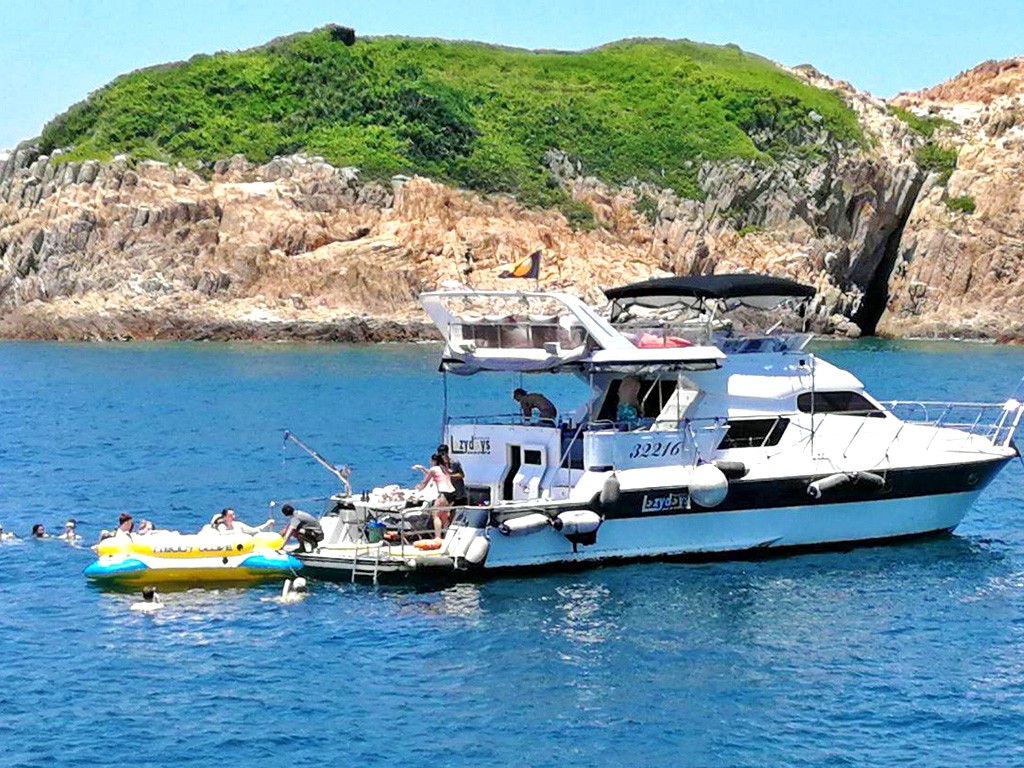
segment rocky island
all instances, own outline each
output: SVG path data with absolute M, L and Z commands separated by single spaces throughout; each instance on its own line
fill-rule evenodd
M 1024 58 L 981 65 L 933 88 L 884 101 L 808 67 L 785 68 L 739 49 L 665 40 L 626 40 L 581 53 L 533 52 L 472 43 L 396 38 L 357 39 L 347 28 L 330 27 L 278 40 L 254 50 L 205 56 L 126 74 L 47 124 L 40 136 L 0 155 L 0 336 L 55 339 L 228 339 L 403 340 L 430 336 L 415 295 L 450 280 L 508 288 L 498 275 L 511 261 L 542 248 L 541 284 L 598 299 L 601 288 L 655 275 L 755 271 L 796 278 L 818 287 L 812 325 L 824 333 L 1024 340 L 1022 245 L 1024 238 Z

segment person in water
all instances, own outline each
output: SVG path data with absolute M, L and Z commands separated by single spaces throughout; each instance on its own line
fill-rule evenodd
M 12 532 L 6 532 L 1 524 L 0 526 L 0 541 L 13 541 L 17 540 L 17 536 Z
M 150 613 L 162 610 L 164 606 L 157 594 L 156 588 L 151 585 L 146 585 L 142 591 L 142 601 L 133 604 L 130 609 L 137 612 Z
M 79 541 L 82 537 L 77 534 L 76 529 L 77 521 L 71 517 L 65 524 L 64 531 L 56 537 L 60 539 L 69 542 Z
M 274 519 L 269 519 L 260 526 L 254 527 L 237 520 L 234 510 L 230 508 L 224 508 L 220 514 L 215 518 L 212 524 L 214 529 L 219 533 L 229 534 L 242 533 L 252 535 L 270 530 L 274 527 Z
M 280 598 L 281 602 L 298 602 L 304 599 L 308 596 L 307 580 L 302 576 L 286 580 L 283 586 Z
M 535 409 L 538 413 L 539 419 L 554 422 L 557 416 L 557 411 L 554 405 L 541 393 L 529 393 L 520 387 L 513 391 L 513 398 L 520 406 L 524 419 L 530 420 Z
M 32 525 L 31 532 L 31 538 L 36 539 L 42 539 L 51 538 L 46 534 L 44 525 L 40 523 Z
M 448 445 L 442 444 L 437 447 L 437 453 L 441 459 L 443 465 L 447 471 L 452 485 L 454 489 L 454 496 L 452 501 L 452 505 L 458 507 L 467 506 L 469 502 L 465 484 L 465 472 L 460 462 L 456 460 L 451 459 Z
M 448 522 L 448 513 L 447 509 L 452 503 L 455 497 L 455 488 L 446 467 L 442 462 L 441 456 L 436 453 L 431 456 L 431 465 L 429 469 L 419 465 L 414 465 L 412 469 L 418 469 L 424 473 L 423 480 L 415 486 L 415 490 L 422 490 L 432 483 L 438 491 L 438 495 L 432 506 L 431 514 L 435 537 L 441 539 L 442 533 Z
M 324 538 L 324 532 L 318 520 L 310 514 L 300 510 L 295 510 L 291 504 L 284 504 L 281 509 L 281 514 L 289 520 L 283 534 L 285 542 L 293 535 L 299 543 L 302 552 L 310 552 L 315 550 L 317 546 Z

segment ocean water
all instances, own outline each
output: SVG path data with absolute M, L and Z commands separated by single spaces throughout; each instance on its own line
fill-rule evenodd
M 990 487 L 954 536 L 907 544 L 748 562 L 701 564 L 642 564 L 428 590 L 314 582 L 308 600 L 290 606 L 273 602 L 276 586 L 168 593 L 164 612 L 146 617 L 127 610 L 134 597 L 93 588 L 80 576 L 92 553 L 57 541 L 0 544 L 0 766 L 440 765 L 1013 766 L 1024 762 L 1024 473 L 1015 462 Z M 270 500 L 295 499 L 315 510 L 333 479 L 294 449 L 282 450 L 281 432 L 289 428 L 334 461 L 352 463 L 356 490 L 391 480 L 409 482 L 437 440 L 444 397 L 433 346 L 76 345 L 0 343 L 0 523 L 24 536 L 35 521 L 54 531 L 72 515 L 89 543 L 125 509 L 169 527 L 196 529 L 225 504 L 250 523 L 264 520 Z M 973 345 L 862 341 L 818 346 L 821 355 L 855 372 L 879 398 L 1001 401 L 1024 375 L 1024 350 Z M 511 413 L 511 377 L 451 381 L 448 393 L 453 412 Z M 542 381 L 544 389 L 567 404 L 580 387 Z

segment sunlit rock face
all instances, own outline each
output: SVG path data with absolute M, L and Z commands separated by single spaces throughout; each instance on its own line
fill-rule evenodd
M 1024 339 L 1024 176 L 1024 57 L 1000 62 L 987 62 L 931 89 L 895 97 L 895 104 L 948 121 L 947 138 L 959 151 L 956 168 L 945 185 L 934 180 L 923 187 L 907 226 L 889 281 L 887 307 L 879 326 L 883 333 L 901 336 L 952 336 L 1014 340 Z
M 151 162 L 63 162 L 27 144 L 0 158 L 0 335 L 39 338 L 291 338 L 359 341 L 422 338 L 432 333 L 416 303 L 417 293 L 455 281 L 488 288 L 533 287 L 498 277 L 511 261 L 542 248 L 541 288 L 566 290 L 600 303 L 603 288 L 660 275 L 750 271 L 795 278 L 818 287 L 811 325 L 821 332 L 1022 338 L 1022 172 L 1024 67 L 1017 61 L 986 64 L 928 91 L 899 96 L 895 105 L 943 120 L 931 137 L 912 129 L 884 102 L 804 66 L 793 71 L 817 86 L 838 90 L 857 114 L 868 141 L 859 146 L 840 145 L 823 130 L 785 140 L 814 150 L 776 162 L 704 162 L 697 170 L 703 200 L 685 199 L 648 183 L 612 188 L 555 148 L 542 159 L 555 184 L 561 184 L 593 213 L 593 225 L 573 226 L 560 211 L 529 209 L 507 196 L 480 196 L 420 178 L 364 183 L 356 168 L 336 168 L 314 157 L 286 156 L 257 167 L 239 156 L 198 172 Z M 928 143 L 960 151 L 955 170 L 947 176 L 921 165 L 918 152 Z M 765 145 L 779 137 L 756 136 Z

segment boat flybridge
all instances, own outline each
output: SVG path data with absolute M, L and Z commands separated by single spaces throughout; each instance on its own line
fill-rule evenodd
M 548 418 L 523 414 L 465 418 L 449 414 L 446 394 L 442 439 L 464 470 L 467 496 L 439 538 L 431 529 L 432 508 L 416 493 L 396 486 L 331 497 L 321 519 L 325 538 L 314 551 L 296 554 L 314 572 L 377 578 L 426 574 L 467 578 L 491 572 L 653 558 L 706 558 L 855 544 L 952 531 L 999 469 L 1019 454 L 1012 441 L 1024 407 L 1016 398 L 999 404 L 880 402 L 853 375 L 804 350 L 811 337 L 800 326 L 813 289 L 788 280 L 753 274 L 654 279 L 606 291 L 611 312 L 601 314 L 578 298 L 563 293 L 455 290 L 422 294 L 421 303 L 443 336 L 442 375 L 549 374 L 578 377 L 590 395 L 576 409 Z

